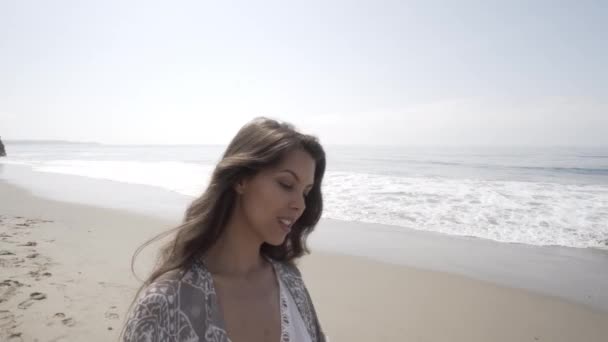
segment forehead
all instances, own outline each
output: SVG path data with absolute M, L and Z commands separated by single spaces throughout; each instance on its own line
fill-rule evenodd
M 299 149 L 290 152 L 285 155 L 279 163 L 274 168 L 275 172 L 281 171 L 287 169 L 294 171 L 298 175 L 302 181 L 307 181 L 312 182 L 314 179 L 315 165 L 315 161 L 309 153 L 305 151 Z

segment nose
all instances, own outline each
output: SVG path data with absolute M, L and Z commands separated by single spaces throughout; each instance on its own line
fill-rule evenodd
M 305 210 L 306 206 L 305 198 L 301 195 L 297 193 L 296 193 L 294 198 L 292 198 L 291 205 L 292 209 L 296 210 L 298 218 L 303 212 Z

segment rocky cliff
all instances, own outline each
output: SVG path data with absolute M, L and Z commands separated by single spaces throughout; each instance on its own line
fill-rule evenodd
M 4 145 L 2 142 L 1 137 L 0 139 L 0 157 L 2 157 L 6 156 L 6 153 Z

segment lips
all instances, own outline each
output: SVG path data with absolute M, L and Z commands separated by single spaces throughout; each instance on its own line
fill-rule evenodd
M 291 231 L 291 228 L 293 224 L 294 220 L 290 218 L 284 218 L 279 217 L 278 220 L 279 224 L 283 230 L 287 233 Z

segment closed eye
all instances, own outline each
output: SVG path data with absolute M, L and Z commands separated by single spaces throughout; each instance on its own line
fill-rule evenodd
M 291 190 L 293 189 L 293 185 L 286 184 L 282 182 L 278 182 L 281 186 L 282 187 L 287 190 Z M 306 198 L 307 198 L 310 192 L 310 191 L 308 192 L 303 194 L 303 197 Z
M 282 187 L 286 189 L 290 190 L 294 187 L 292 185 L 284 184 L 286 183 L 279 182 L 279 183 Z

